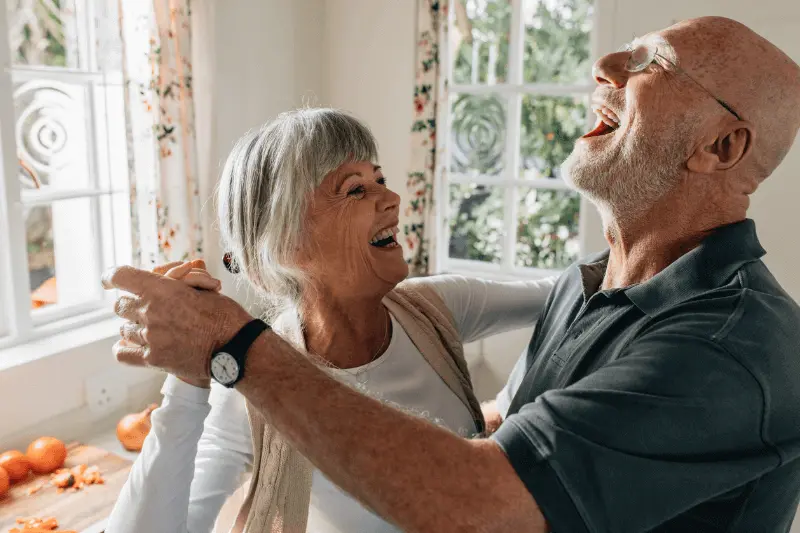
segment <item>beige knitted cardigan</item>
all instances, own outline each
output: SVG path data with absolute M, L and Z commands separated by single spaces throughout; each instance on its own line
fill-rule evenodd
M 306 533 L 313 468 L 309 461 L 293 448 L 287 440 L 264 420 L 248 401 L 247 407 L 253 441 L 253 474 L 249 491 L 231 531 L 235 533 Z M 479 433 L 483 433 L 485 427 L 480 405 L 474 394 L 468 369 L 463 354 L 463 345 L 456 329 L 452 315 L 439 295 L 431 288 L 413 281 L 406 281 L 388 294 L 383 303 L 400 324 L 427 361 L 451 390 L 470 411 Z M 296 325 L 279 327 L 280 334 L 305 353 L 302 333 Z

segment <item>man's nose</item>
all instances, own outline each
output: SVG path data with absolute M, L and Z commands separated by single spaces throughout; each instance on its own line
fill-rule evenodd
M 611 85 L 617 88 L 624 88 L 631 74 L 626 68 L 626 64 L 630 56 L 630 52 L 624 51 L 604 55 L 594 63 L 592 70 L 592 74 L 596 82 L 600 85 Z

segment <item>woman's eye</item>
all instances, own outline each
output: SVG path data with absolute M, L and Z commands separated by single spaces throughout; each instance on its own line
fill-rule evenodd
M 387 179 L 384 177 L 380 177 L 377 181 L 378 184 L 385 186 L 387 182 Z
M 363 185 L 358 185 L 360 186 L 355 187 L 348 192 L 348 196 L 354 196 L 361 195 L 365 193 L 365 189 Z

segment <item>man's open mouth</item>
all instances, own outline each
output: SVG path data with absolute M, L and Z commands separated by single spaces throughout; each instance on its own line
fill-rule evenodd
M 386 228 L 376 233 L 371 239 L 369 244 L 375 247 L 382 248 L 391 248 L 398 247 L 399 245 L 396 239 L 396 234 L 399 233 L 399 228 L 395 226 L 396 227 Z
M 620 122 L 619 118 L 614 112 L 602 105 L 596 105 L 592 107 L 598 118 L 595 128 L 581 137 L 584 138 L 591 138 L 606 135 L 613 132 L 619 128 Z

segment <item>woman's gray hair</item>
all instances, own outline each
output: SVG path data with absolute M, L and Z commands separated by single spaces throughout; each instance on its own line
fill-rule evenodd
M 219 222 L 223 243 L 241 273 L 266 301 L 266 320 L 271 321 L 283 312 L 293 307 L 298 311 L 304 276 L 293 262 L 302 237 L 304 217 L 314 190 L 327 175 L 347 161 L 377 161 L 377 145 L 374 137 L 366 125 L 344 112 L 334 109 L 318 108 L 297 110 L 284 113 L 258 130 L 249 132 L 238 141 L 228 157 L 221 175 L 217 198 Z

